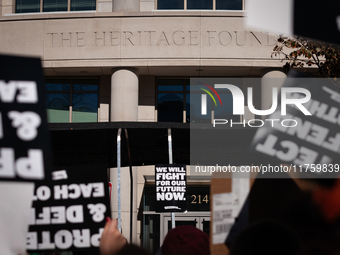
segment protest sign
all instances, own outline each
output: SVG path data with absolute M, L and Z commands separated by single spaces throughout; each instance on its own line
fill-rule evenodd
M 49 186 L 44 183 L 36 186 L 33 204 L 31 211 L 31 215 L 29 231 L 27 238 L 27 251 L 36 252 L 57 250 L 80 251 L 98 249 L 105 222 L 106 217 L 110 217 L 109 194 L 106 167 L 98 165 L 85 165 L 83 166 L 69 166 L 52 173 L 53 180 Z
M 26 254 L 26 236 L 28 229 L 28 224 L 30 216 L 30 210 L 34 187 L 34 183 L 10 182 L 0 181 L 0 200 L 2 205 L 0 208 L 0 249 L 2 254 Z
M 340 114 L 339 110 L 340 102 L 340 91 L 339 87 L 333 84 L 331 80 L 323 78 L 309 78 L 295 71 L 291 71 L 288 76 L 281 90 L 282 91 L 287 87 L 291 88 L 298 87 L 310 92 L 311 98 L 302 104 L 291 104 L 292 99 L 305 99 L 309 97 L 304 94 L 295 92 L 286 94 L 286 104 L 282 104 L 279 96 L 279 106 L 275 112 L 266 120 L 264 125 L 256 132 L 251 145 L 251 150 L 283 164 L 288 164 L 284 172 L 297 173 L 300 177 L 321 178 L 333 178 L 338 176 L 340 171 L 340 159 L 339 155 L 340 149 L 340 133 L 339 129 L 340 121 Z M 267 171 L 276 169 L 271 166 L 266 166 Z M 264 160 L 261 169 L 265 164 Z
M 181 212 L 185 211 L 187 207 L 186 196 L 186 166 L 184 165 L 172 164 L 168 165 L 164 164 L 165 165 L 155 165 L 155 179 L 156 185 L 155 184 L 156 192 L 156 212 Z
M 47 126 L 45 90 L 40 59 L 6 56 L 0 56 L 0 126 L 0 180 L 13 181 L 26 181 L 47 180 L 50 176 L 50 172 L 49 165 L 51 164 L 49 135 Z
M 340 2 L 336 0 L 324 0 L 321 5 L 319 1 L 302 0 L 253 0 L 246 3 L 247 16 L 246 23 L 249 27 L 258 29 L 263 31 L 274 32 L 278 34 L 296 35 L 333 43 L 340 44 Z

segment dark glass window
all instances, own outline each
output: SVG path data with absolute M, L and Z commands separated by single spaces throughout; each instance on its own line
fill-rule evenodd
M 53 123 L 65 123 L 69 122 L 69 113 L 70 97 L 69 93 L 48 93 L 47 96 L 47 106 L 48 122 Z
M 187 9 L 196 9 L 200 10 L 204 9 L 208 9 L 212 10 L 213 8 L 213 0 L 187 0 Z
M 18 13 L 25 13 L 36 12 L 40 12 L 40 0 L 16 0 L 15 12 Z
M 170 93 L 168 94 L 158 94 L 158 121 L 161 122 L 183 122 L 183 94 L 178 94 Z
M 184 90 L 187 83 L 188 83 L 188 79 L 159 79 L 158 82 L 157 108 L 158 114 L 158 122 L 183 122 L 183 112 L 185 109 L 185 101 L 186 99 Z
M 201 115 L 201 107 L 200 107 L 202 98 L 201 100 L 202 93 L 194 93 L 190 94 L 185 95 L 187 99 L 186 116 L 186 122 L 189 123 L 210 123 L 211 121 L 212 104 L 211 100 L 212 101 L 210 97 L 207 97 L 207 114 L 205 115 Z
M 219 10 L 242 10 L 242 0 L 216 0 L 216 9 Z
M 72 11 L 83 11 L 96 10 L 96 0 L 71 0 L 71 4 L 70 9 Z
M 75 122 L 97 122 L 98 102 L 98 80 L 94 79 L 63 79 L 59 80 L 46 80 L 47 100 L 47 107 L 48 121 L 51 123 L 60 123 Z
M 98 97 L 97 93 L 73 93 L 72 98 L 72 122 L 97 122 L 98 101 Z
M 236 121 L 240 121 L 240 115 L 233 115 L 233 99 L 231 93 L 227 90 L 217 89 L 223 104 L 222 106 L 218 101 L 216 106 L 210 96 L 207 96 L 200 85 L 190 85 L 190 79 L 158 79 L 157 84 L 157 104 L 158 122 L 183 122 L 183 115 L 185 110 L 185 123 L 211 123 L 212 119 L 212 113 L 214 113 L 214 118 L 227 118 Z M 206 115 L 201 115 L 201 108 L 202 96 L 206 95 L 207 105 L 207 111 Z
M 143 215 L 143 249 L 147 250 L 150 254 L 156 254 L 160 247 L 160 215 Z
M 184 0 L 158 0 L 157 3 L 157 9 L 161 10 L 168 9 L 184 9 Z
M 226 81 L 222 79 L 215 78 L 215 79 L 196 78 L 191 80 L 191 85 L 189 86 L 190 92 L 190 96 L 186 101 L 190 103 L 190 107 L 187 107 L 187 122 L 194 123 L 208 123 L 212 121 L 212 119 L 231 119 L 234 121 L 240 121 L 241 117 L 240 115 L 233 115 L 233 97 L 230 91 L 226 89 L 220 88 L 216 88 L 214 93 L 209 87 L 213 88 L 215 84 L 219 84 L 230 83 L 242 88 L 242 84 L 239 79 L 235 79 Z M 206 109 L 205 115 L 201 112 Z M 204 108 L 203 102 L 206 102 L 206 106 Z M 188 117 L 188 108 L 190 112 Z
M 233 98 L 231 93 L 227 93 L 224 91 L 219 90 L 218 92 L 223 103 L 223 105 L 215 108 L 214 111 L 214 115 L 215 119 L 233 119 L 233 121 L 239 121 L 240 119 L 240 115 L 233 115 Z
M 67 11 L 68 5 L 68 0 L 43 0 L 43 12 L 54 12 L 63 11 Z
M 49 91 L 57 91 L 70 90 L 70 84 L 71 80 L 53 80 L 46 83 L 46 90 Z
M 96 10 L 96 0 L 71 0 L 69 5 L 69 0 L 43 0 L 42 2 L 39 0 L 16 0 L 15 11 L 17 13 L 28 13 L 39 12 L 42 4 L 42 12 L 65 12 L 69 10 L 74 11 L 87 11 Z
M 243 0 L 158 0 L 157 3 L 157 9 L 162 10 L 173 9 L 173 10 L 177 9 L 181 9 L 184 10 L 186 5 L 186 10 L 238 10 L 242 10 L 243 8 Z

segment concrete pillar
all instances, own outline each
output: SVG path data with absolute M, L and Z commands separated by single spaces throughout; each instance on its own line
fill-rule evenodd
M 284 72 L 276 70 L 271 70 L 263 73 L 265 74 L 262 76 L 261 85 L 261 106 L 263 110 L 270 109 L 270 108 L 272 104 L 272 89 L 273 87 L 277 87 L 279 92 L 281 87 L 285 81 L 286 75 Z
M 140 10 L 140 0 L 113 0 L 113 11 L 116 12 L 139 12 Z
M 123 69 L 114 69 L 111 79 L 111 106 L 110 121 L 138 121 L 138 82 L 139 84 L 137 69 L 133 68 L 127 68 Z
M 6 1 L 2 0 L 1 2 L 0 0 L 0 16 L 5 16 L 7 14 L 12 14 L 13 12 L 13 5 L 14 1 Z
M 137 69 L 133 68 L 122 68 L 120 69 L 114 69 L 111 78 L 111 102 L 110 121 L 138 121 L 138 92 L 139 82 Z M 129 167 L 123 167 L 121 170 L 121 204 L 122 230 L 123 234 L 129 241 L 130 233 L 130 185 L 133 185 L 133 219 L 132 242 L 137 244 L 137 174 L 136 169 L 133 168 L 133 183 L 130 183 Z M 117 168 L 110 168 L 110 180 L 113 185 L 111 198 L 112 218 L 118 218 L 118 193 L 117 187 L 118 173 Z M 121 136 L 125 135 L 124 130 Z

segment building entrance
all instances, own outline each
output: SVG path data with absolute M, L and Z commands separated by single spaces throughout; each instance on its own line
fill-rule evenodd
M 197 212 L 197 215 L 189 216 L 183 216 L 182 217 L 183 213 L 179 214 L 181 216 L 176 216 L 175 219 L 175 225 L 176 227 L 184 225 L 189 225 L 194 226 L 199 229 L 208 234 L 209 234 L 210 222 L 210 218 L 209 214 L 207 215 L 202 215 L 202 212 Z M 171 216 L 164 216 L 163 221 L 163 241 L 168 231 L 171 230 L 172 223 L 171 220 Z M 196 212 L 193 212 L 189 214 L 196 214 Z
M 150 252 L 152 254 L 156 254 L 163 242 L 166 235 L 171 228 L 171 213 L 157 213 L 155 210 L 155 186 L 148 185 L 144 187 L 144 193 L 142 219 L 142 232 L 141 230 L 143 248 Z M 206 233 L 209 234 L 210 222 L 210 185 L 187 185 L 187 213 L 175 213 L 175 226 L 188 225 L 192 225 Z

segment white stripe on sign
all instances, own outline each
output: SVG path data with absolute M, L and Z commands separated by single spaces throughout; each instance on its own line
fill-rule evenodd
M 247 2 L 246 7 L 247 15 L 246 20 L 246 24 L 249 28 L 254 29 L 260 30 L 264 32 L 272 32 L 280 34 L 291 35 L 293 34 L 293 12 L 294 0 L 252 0 Z

